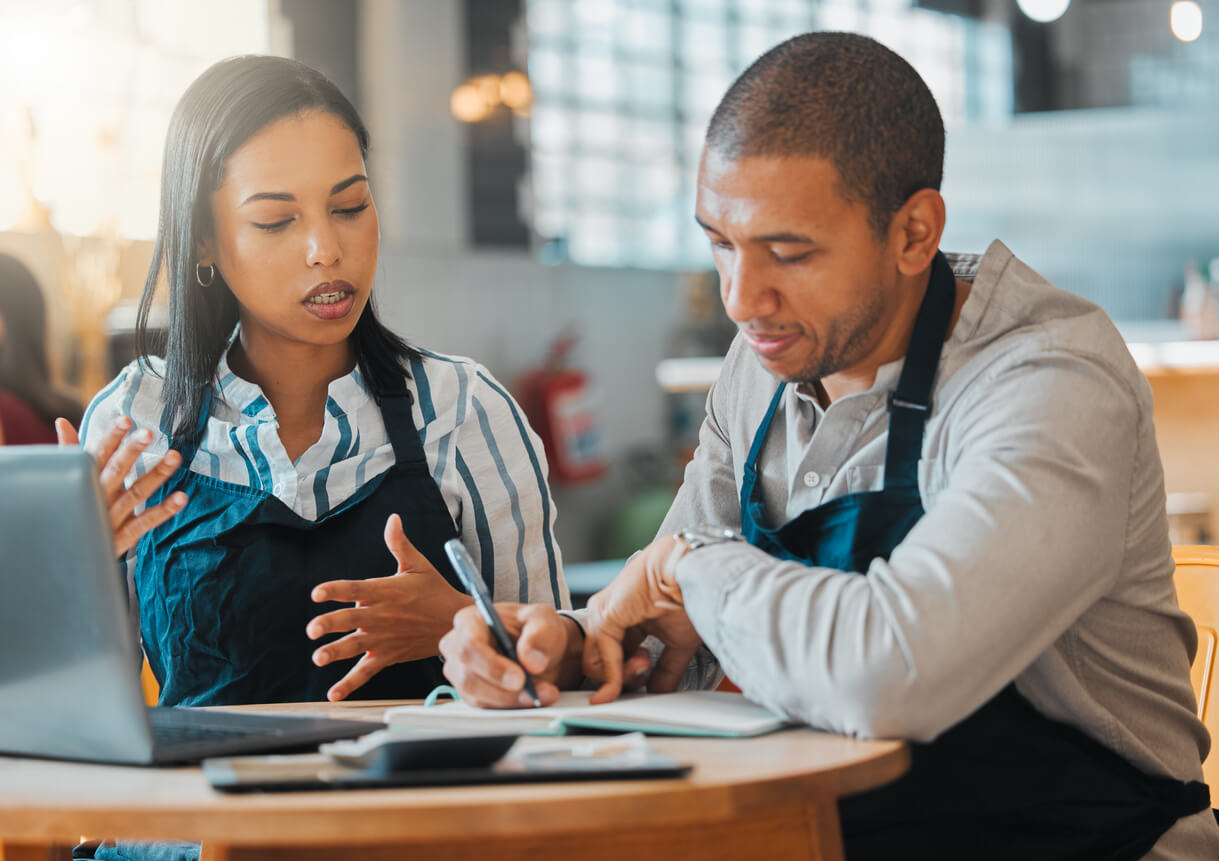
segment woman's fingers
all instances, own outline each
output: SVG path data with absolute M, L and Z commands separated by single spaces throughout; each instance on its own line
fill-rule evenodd
M 116 528 L 122 525 L 131 515 L 135 508 L 146 501 L 158 487 L 166 481 L 177 469 L 182 457 L 175 451 L 171 450 L 148 472 L 135 481 L 132 485 L 113 499 L 110 506 L 110 514 L 112 525 Z
M 79 445 L 80 440 L 77 431 L 67 419 L 61 417 L 54 420 L 54 426 L 59 446 L 72 446 Z
M 103 461 L 99 454 L 98 463 L 104 465 L 101 470 L 100 481 L 108 501 L 113 501 L 123 492 L 125 479 L 135 464 L 142 451 L 152 442 L 153 434 L 148 428 L 141 428 L 127 438 L 110 457 Z
M 187 501 L 187 496 L 181 492 L 176 492 L 157 506 L 146 509 L 140 515 L 130 518 L 115 530 L 116 554 L 122 555 L 135 545 L 143 535 L 166 521 L 182 510 Z

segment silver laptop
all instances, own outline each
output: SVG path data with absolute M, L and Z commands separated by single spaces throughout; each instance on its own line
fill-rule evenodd
M 115 560 L 111 532 L 92 458 L 80 449 L 45 446 L 0 446 L 0 752 L 35 756 L 145 765 L 195 762 L 207 757 L 316 747 L 321 742 L 355 737 L 381 727 L 375 722 L 220 712 L 186 708 L 146 708 L 139 679 L 142 655 L 128 609 L 127 585 Z

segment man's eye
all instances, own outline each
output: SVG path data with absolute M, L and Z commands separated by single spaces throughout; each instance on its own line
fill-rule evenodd
M 772 252 L 774 260 L 780 264 L 792 264 L 800 262 L 808 258 L 811 254 L 811 252 L 806 252 L 791 256 L 783 256 Z

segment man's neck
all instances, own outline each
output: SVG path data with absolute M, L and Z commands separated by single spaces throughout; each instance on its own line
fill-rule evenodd
M 833 402 L 847 395 L 865 391 L 874 385 L 881 366 L 905 357 L 917 317 L 928 283 L 924 283 L 921 289 L 906 292 L 913 300 L 904 304 L 882 337 L 877 346 L 865 360 L 836 374 L 826 376 L 809 387 L 808 393 L 814 395 L 823 408 L 827 408 Z M 956 294 L 952 316 L 947 332 L 950 337 L 971 289 L 972 283 L 956 279 Z

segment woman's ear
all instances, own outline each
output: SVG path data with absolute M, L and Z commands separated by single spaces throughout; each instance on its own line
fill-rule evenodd
M 215 261 L 214 242 L 211 238 L 198 242 L 195 251 L 196 263 L 202 266 L 214 265 Z

